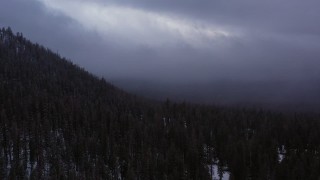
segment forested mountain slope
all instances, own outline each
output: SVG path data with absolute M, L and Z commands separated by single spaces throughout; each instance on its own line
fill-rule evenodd
M 89 73 L 40 45 L 34 44 L 27 40 L 20 34 L 15 35 L 9 28 L 0 30 L 0 179 L 122 179 L 126 180 L 187 179 L 211 179 L 215 176 L 239 180 L 246 179 L 318 179 L 320 175 L 320 161 L 319 157 L 320 143 L 320 119 L 318 115 L 303 114 L 289 115 L 260 111 L 195 105 L 184 103 L 179 104 L 168 101 L 162 103 L 154 102 L 128 94 Z

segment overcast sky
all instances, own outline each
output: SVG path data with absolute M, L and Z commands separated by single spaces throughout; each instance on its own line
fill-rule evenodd
M 109 80 L 129 90 L 133 87 L 139 91 L 155 84 L 162 84 L 165 92 L 170 88 L 180 93 L 188 88 L 193 89 L 196 84 L 199 88 L 196 92 L 210 94 L 210 88 L 215 89 L 222 84 L 229 84 L 228 88 L 235 89 L 242 83 L 242 89 L 252 89 L 247 92 L 243 90 L 235 91 L 237 95 L 244 95 L 246 99 L 252 91 L 259 85 L 258 91 L 265 89 L 262 84 L 268 84 L 268 88 L 275 89 L 279 92 L 263 98 L 277 98 L 289 94 L 303 96 L 298 100 L 313 99 L 318 95 L 320 75 L 320 0 L 270 0 L 266 1 L 248 0 L 121 0 L 2 0 L 0 7 L 0 26 L 11 26 L 14 31 L 22 32 L 26 37 L 47 47 L 94 73 L 105 77 Z M 271 93 L 262 91 L 259 96 Z

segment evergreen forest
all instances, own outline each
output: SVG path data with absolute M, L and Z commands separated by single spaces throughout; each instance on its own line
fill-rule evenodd
M 285 113 L 256 109 L 228 107 L 173 102 L 168 99 L 161 102 L 148 99 L 130 94 L 116 87 L 105 80 L 90 73 L 50 50 L 25 38 L 21 33 L 15 33 L 9 28 L 1 28 L 0 33 L 0 179 L 79 179 L 88 180 L 92 179 L 129 180 L 208 180 L 212 179 L 251 180 L 320 180 L 320 115 L 316 113 Z

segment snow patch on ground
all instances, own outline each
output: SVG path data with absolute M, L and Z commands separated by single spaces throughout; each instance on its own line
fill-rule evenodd
M 284 145 L 281 145 L 280 149 L 279 147 L 278 150 L 278 162 L 281 163 L 285 157 L 286 153 L 286 150 Z
M 220 177 L 218 169 L 218 165 L 216 163 L 212 163 L 214 164 L 208 165 L 209 173 L 211 177 L 212 180 L 220 180 Z M 222 171 L 221 178 L 221 180 L 229 180 L 230 178 L 230 172 L 226 171 Z

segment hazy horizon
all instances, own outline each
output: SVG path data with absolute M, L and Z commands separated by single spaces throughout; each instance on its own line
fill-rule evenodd
M 9 26 L 16 32 L 21 32 L 29 39 L 45 46 L 67 58 L 96 75 L 105 77 L 110 82 L 130 92 L 148 97 L 162 99 L 167 97 L 178 100 L 214 104 L 268 104 L 272 106 L 278 105 L 316 109 L 320 104 L 320 60 L 320 26 L 316 21 L 320 16 L 318 9 L 320 2 L 315 0 L 302 1 L 290 0 L 259 2 L 251 0 L 240 1 L 220 1 L 216 0 L 182 1 L 156 0 L 152 1 L 140 0 L 125 0 L 121 1 L 109 0 L 95 0 L 91 1 L 77 0 L 31 0 L 27 2 L 22 0 L 4 0 L 0 8 L 0 26 L 4 27 Z

